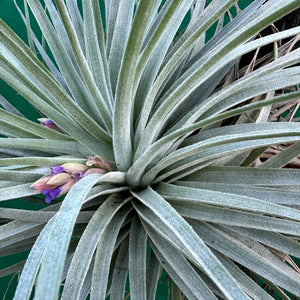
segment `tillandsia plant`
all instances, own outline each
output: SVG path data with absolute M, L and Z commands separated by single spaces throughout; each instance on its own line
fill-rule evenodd
M 1 20 L 0 76 L 40 113 L 40 123 L 29 120 L 6 99 L 1 97 L 0 122 L 0 200 L 22 199 L 26 201 L 44 203 L 44 207 L 38 211 L 15 208 L 1 208 L 0 256 L 31 250 L 26 260 L 1 270 L 0 275 L 21 272 L 14 299 L 78 299 L 124 299 L 154 299 L 162 270 L 172 279 L 172 299 L 273 299 L 269 292 L 274 292 L 283 299 L 300 295 L 300 273 L 292 258 L 300 258 L 300 169 L 283 167 L 300 154 L 300 127 L 298 122 L 267 122 L 275 106 L 299 100 L 300 66 L 300 49 L 293 44 L 287 52 L 278 51 L 280 41 L 300 35 L 300 26 L 260 37 L 260 31 L 300 6 L 299 0 L 256 0 L 241 11 L 235 0 L 139 0 L 78 1 L 72 0 L 27 0 L 16 3 L 27 27 L 29 47 Z M 241 57 L 266 45 L 274 45 L 273 57 L 242 69 Z M 266 160 L 255 163 L 271 145 L 283 145 L 284 149 Z M 36 36 L 31 27 L 34 17 L 43 37 Z M 187 14 L 190 19 L 187 26 L 177 31 Z M 207 32 L 215 25 L 213 38 L 207 41 Z M 129 277 L 129 295 L 125 284 Z M 228 16 L 233 18 L 225 25 Z

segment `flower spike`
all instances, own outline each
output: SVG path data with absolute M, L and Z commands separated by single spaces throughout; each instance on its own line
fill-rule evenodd
M 67 163 L 60 165 L 50 167 L 51 170 L 50 175 L 45 176 L 39 179 L 29 187 L 35 188 L 35 193 L 43 193 L 46 197 L 45 199 L 46 203 L 50 203 L 53 199 L 61 196 L 67 193 L 72 187 L 78 181 L 82 178 L 91 174 L 103 174 L 107 172 L 112 170 L 112 166 L 108 161 L 103 158 L 99 156 L 90 157 L 86 164 L 76 163 Z

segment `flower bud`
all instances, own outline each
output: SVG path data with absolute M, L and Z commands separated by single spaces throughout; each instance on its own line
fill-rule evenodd
M 51 188 L 52 186 L 48 184 L 48 182 L 51 177 L 52 176 L 45 176 L 41 178 L 34 182 L 30 187 L 31 187 L 37 190 L 38 191 L 42 192 L 44 190 L 48 188 Z
M 106 172 L 105 170 L 98 168 L 90 168 L 92 169 L 88 169 L 84 174 L 83 177 L 84 177 L 91 174 L 105 174 Z
M 40 125 L 45 126 L 47 122 L 51 120 L 52 119 L 46 118 L 38 118 L 40 119 L 36 119 L 40 122 Z
M 57 187 L 62 185 L 66 183 L 71 177 L 71 175 L 63 172 L 64 173 L 59 173 L 52 176 L 50 178 L 47 183 L 49 186 L 49 184 Z
M 68 163 L 61 165 L 61 166 L 65 172 L 69 173 L 76 172 L 85 172 L 87 170 L 87 166 L 83 164 L 79 163 Z
M 63 132 L 61 130 L 51 119 L 47 118 L 39 118 L 38 121 L 40 121 L 40 125 L 44 126 L 42 127 L 48 127 L 46 128 L 52 129 L 59 132 Z
M 109 172 L 113 170 L 112 165 L 105 159 L 99 156 L 93 156 L 95 157 L 89 156 L 89 160 L 86 163 L 87 166 L 92 166 L 98 168 L 104 169 Z
M 85 172 L 73 172 L 72 171 L 71 176 L 76 179 L 76 181 L 80 180 L 84 175 Z
M 61 192 L 59 193 L 57 197 L 61 196 L 69 192 L 69 191 L 76 182 L 77 180 L 74 178 L 70 178 L 64 185 L 60 186 L 60 188 Z

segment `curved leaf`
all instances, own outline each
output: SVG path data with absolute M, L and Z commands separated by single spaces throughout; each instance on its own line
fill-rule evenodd
M 42 258 L 44 252 L 46 248 L 53 225 L 55 218 L 53 218 L 43 229 L 39 235 L 27 259 L 19 280 L 19 282 L 13 300 L 23 299 L 30 299 L 31 292 L 37 275 Z
M 87 274 L 89 266 L 93 257 L 93 254 L 102 235 L 114 216 L 123 205 L 126 204 L 126 201 L 120 201 L 117 197 L 111 196 L 100 206 L 91 219 L 82 235 L 75 252 L 68 272 L 64 286 L 64 290 L 61 299 L 78 299 L 84 282 L 83 278 L 85 278 Z
M 256 243 L 240 235 L 232 233 L 225 228 L 211 226 L 201 222 L 191 222 L 197 232 L 210 246 L 234 260 L 246 265 L 249 268 L 265 278 L 270 280 L 281 287 L 290 291 L 296 295 L 300 295 L 300 274 L 283 262 L 270 251 L 258 243 Z M 231 254 L 228 253 L 229 245 Z
M 152 241 L 151 246 L 155 254 L 158 258 L 168 273 L 188 298 L 197 300 L 198 299 L 211 299 L 215 300 L 217 299 L 203 281 L 186 259 L 172 244 L 162 238 L 155 230 L 145 223 L 144 224 L 145 228 L 149 234 Z
M 166 230 L 172 232 L 178 243 L 185 245 L 186 255 L 194 259 L 211 279 L 213 279 L 216 284 L 228 299 L 236 299 L 237 296 L 240 299 L 249 299 L 242 291 L 230 275 L 201 240 L 195 233 L 190 226 L 166 201 L 157 193 L 148 187 L 141 192 L 136 193 L 132 192 L 135 197 L 136 197 L 154 213 L 164 225 Z M 218 269 L 217 273 L 212 270 Z M 156 228 L 156 224 L 151 224 Z
M 292 220 L 298 221 L 300 227 L 300 212 L 296 209 L 291 208 L 280 205 L 275 204 L 252 197 L 241 196 L 237 195 L 205 190 L 201 189 L 172 185 L 170 184 L 160 183 L 156 191 L 161 194 L 164 198 L 169 199 L 189 202 L 195 202 L 203 204 L 215 205 L 219 207 L 231 208 L 240 210 L 245 211 L 255 212 L 261 214 L 266 214 Z M 202 174 L 205 176 L 205 173 Z
M 139 219 L 136 214 L 133 219 L 130 233 L 129 242 L 129 273 L 130 291 L 130 295 L 131 299 L 146 299 L 146 265 L 147 243 L 147 234 Z
M 91 299 L 101 300 L 106 298 L 107 291 L 107 287 L 109 272 L 110 265 L 115 243 L 121 227 L 128 213 L 128 209 L 124 208 L 117 212 L 111 221 L 107 226 L 100 238 L 98 243 L 96 252 L 94 269 L 91 286 Z
M 56 215 L 46 248 L 41 263 L 40 271 L 37 279 L 36 294 L 36 298 L 51 299 L 55 299 L 58 297 L 59 289 L 64 262 L 66 255 L 69 242 L 76 219 L 82 204 L 88 192 L 95 183 L 99 180 L 100 176 L 98 175 L 89 175 L 81 180 L 75 185 L 72 188 L 65 198 L 59 211 Z M 51 269 L 52 273 L 49 273 L 49 269 Z
M 124 171 L 128 169 L 131 163 L 132 155 L 132 146 L 131 142 L 132 134 L 132 116 L 131 116 L 133 108 L 133 80 L 137 63 L 138 63 L 139 53 L 147 26 L 147 22 L 145 21 L 151 13 L 152 8 L 154 4 L 155 0 L 141 0 L 141 2 L 137 9 L 137 11 L 132 26 L 121 67 L 116 91 L 113 126 L 113 143 L 116 162 L 119 170 Z M 122 143 L 118 142 L 122 139 Z

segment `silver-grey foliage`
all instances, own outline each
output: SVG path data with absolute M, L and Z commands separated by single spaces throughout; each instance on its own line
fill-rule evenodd
M 35 299 L 45 300 L 64 299 L 105 299 L 109 294 L 112 300 L 126 298 L 126 282 L 129 277 L 130 298 L 154 300 L 161 272 L 165 269 L 172 280 L 172 299 L 272 299 L 268 291 L 272 290 L 283 299 L 289 299 L 287 292 L 300 297 L 300 270 L 290 256 L 300 258 L 300 169 L 282 168 L 299 156 L 300 126 L 298 122 L 267 122 L 273 106 L 296 102 L 300 97 L 299 88 L 291 88 L 300 84 L 300 50 L 292 47 L 285 52 L 278 46 L 283 39 L 294 38 L 295 44 L 300 34 L 300 26 L 261 37 L 257 33 L 300 6 L 299 0 L 255 0 L 241 12 L 235 0 L 176 0 L 104 1 L 82 0 L 82 12 L 76 0 L 24 0 L 25 8 L 15 3 L 27 27 L 29 48 L 4 22 L 0 20 L 0 76 L 41 113 L 41 124 L 51 121 L 51 126 L 42 126 L 28 119 L 1 95 L 0 105 L 0 202 L 23 197 L 25 201 L 42 203 L 45 207 L 38 211 L 14 208 L 0 208 L 0 256 L 31 250 L 27 260 L 1 270 L 0 276 L 21 272 L 14 300 L 30 299 L 34 288 Z M 255 68 L 251 64 L 239 69 L 241 56 L 269 44 L 275 45 L 272 55 L 258 59 Z M 73 169 L 62 174 L 67 178 L 57 191 L 50 183 L 61 166 Z M 282 144 L 284 149 L 265 162 L 259 159 L 268 146 Z M 32 32 L 30 16 L 35 18 L 47 46 Z M 238 15 L 224 25 L 224 17 L 234 5 Z M 190 17 L 189 25 L 177 35 L 179 27 L 187 13 Z M 205 42 L 208 29 L 217 22 L 217 28 L 213 37 Z M 65 191 L 66 196 L 57 201 L 56 196 Z M 46 197 L 47 206 L 38 194 L 42 192 Z M 258 284 L 262 281 L 267 285 L 266 291 Z M 74 166 L 82 168 L 82 172 L 74 172 Z

